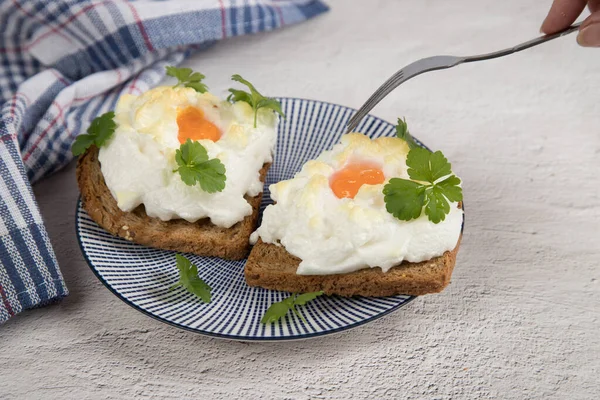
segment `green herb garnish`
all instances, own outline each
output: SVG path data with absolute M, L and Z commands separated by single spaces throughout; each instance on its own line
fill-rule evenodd
M 197 296 L 205 303 L 211 303 L 211 289 L 198 275 L 197 267 L 193 264 L 185 257 L 176 253 L 177 267 L 179 270 L 179 281 L 170 287 L 172 288 L 180 287 Z
M 436 224 L 444 220 L 446 216 L 450 211 L 450 202 L 458 202 L 463 200 L 462 190 L 460 186 L 461 180 L 451 173 L 451 165 L 441 151 L 432 152 L 418 145 L 408 130 L 405 119 L 399 119 L 396 128 L 397 137 L 406 141 L 410 149 L 407 158 L 408 174 L 411 180 L 393 178 L 384 186 L 383 193 L 387 211 L 400 220 L 408 221 L 419 217 L 424 210 L 430 221 Z
M 408 145 L 411 150 L 416 147 L 420 147 L 409 132 L 406 121 L 405 119 L 398 118 L 398 123 L 396 127 L 396 134 L 398 138 L 405 140 Z
M 206 76 L 198 72 L 193 72 L 192 68 L 179 68 L 171 66 L 166 66 L 166 74 L 177 79 L 178 83 L 172 87 L 176 88 L 182 86 L 192 88 L 198 92 L 205 93 L 208 89 L 206 85 L 201 82 Z
M 459 185 L 462 181 L 451 173 L 451 165 L 441 152 L 437 151 L 433 153 L 421 147 L 415 147 L 409 151 L 407 158 L 408 174 L 412 180 L 393 178 L 384 186 L 383 193 L 387 211 L 400 220 L 408 221 L 419 217 L 424 209 L 430 221 L 436 224 L 444 220 L 450 209 L 449 201 L 454 202 L 462 201 L 462 190 Z
M 114 112 L 110 111 L 94 119 L 87 130 L 87 134 L 78 135 L 72 146 L 72 153 L 76 156 L 82 154 L 93 144 L 99 147 L 103 146 L 106 141 L 112 136 L 116 128 L 116 124 L 113 119 L 115 116 Z
M 235 89 L 229 89 L 230 94 L 226 100 L 235 102 L 239 101 L 243 101 L 249 104 L 254 109 L 254 127 L 257 128 L 257 116 L 259 108 L 267 108 L 276 112 L 284 118 L 285 116 L 281 109 L 280 103 L 274 99 L 266 97 L 259 93 L 253 85 L 239 75 L 237 74 L 232 76 L 232 80 L 239 82 L 248 87 L 251 92 Z
M 175 159 L 179 167 L 173 172 L 178 172 L 182 180 L 186 185 L 191 186 L 199 183 L 202 190 L 209 193 L 220 192 L 225 188 L 226 174 L 225 167 L 217 157 L 209 160 L 207 150 L 198 142 L 187 139 L 176 152 Z
M 301 306 L 323 294 L 323 290 L 322 291 L 314 292 L 297 295 L 296 293 L 279 302 L 271 304 L 261 319 L 261 323 L 266 324 L 278 321 L 283 317 L 291 310 L 305 322 L 306 322 L 302 315 L 297 311 L 296 306 Z

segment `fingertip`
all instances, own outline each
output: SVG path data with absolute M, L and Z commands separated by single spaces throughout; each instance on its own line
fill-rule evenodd
M 539 31 L 542 34 L 550 34 L 551 32 L 551 30 L 549 28 L 549 15 L 547 15 L 541 25 Z
M 545 27 L 543 23 L 539 30 L 540 35 L 541 34 L 545 34 L 545 35 L 549 34 L 549 33 Z
M 540 33 L 548 35 L 556 33 L 565 28 L 562 25 L 569 26 L 562 22 L 563 21 L 558 21 L 553 15 L 548 15 L 541 25 L 540 29 Z
M 587 0 L 554 0 L 552 5 L 540 29 L 543 34 L 553 34 L 565 29 L 571 25 L 574 22 L 584 9 L 587 3 Z
M 588 9 L 589 9 L 591 13 L 596 13 L 594 12 L 600 11 L 600 0 L 588 0 Z
M 591 26 L 590 28 L 580 32 L 577 37 L 577 42 L 580 46 L 585 47 L 600 47 L 600 24 L 595 24 L 599 26 Z

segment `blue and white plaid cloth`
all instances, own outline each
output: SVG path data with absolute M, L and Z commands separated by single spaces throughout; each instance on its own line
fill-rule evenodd
M 40 306 L 61 298 L 68 294 L 31 188 L 30 184 L 60 169 L 73 159 L 70 148 L 75 137 L 86 129 L 91 120 L 114 107 L 119 96 L 124 93 L 139 94 L 156 84 L 164 77 L 165 65 L 177 65 L 193 52 L 208 46 L 223 38 L 269 30 L 306 20 L 327 10 L 327 6 L 316 0 L 173 0 L 165 1 L 79 0 L 42 1 L 38 0 L 0 0 L 0 295 L 0 324 L 22 310 Z

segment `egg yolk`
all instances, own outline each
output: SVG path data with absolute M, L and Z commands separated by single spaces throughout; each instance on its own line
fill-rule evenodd
M 179 130 L 178 135 L 178 139 L 180 143 L 184 143 L 188 139 L 195 141 L 206 139 L 216 142 L 220 139 L 221 135 L 220 129 L 204 117 L 204 113 L 200 109 L 190 106 L 178 112 L 177 121 Z
M 354 198 L 360 188 L 364 184 L 372 185 L 384 183 L 385 179 L 384 174 L 382 170 L 373 164 L 362 163 L 358 164 L 351 164 L 333 174 L 330 180 L 330 186 L 335 195 L 339 198 Z

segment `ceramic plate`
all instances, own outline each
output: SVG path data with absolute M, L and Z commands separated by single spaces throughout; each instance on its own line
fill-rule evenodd
M 266 325 L 260 323 L 261 317 L 271 303 L 280 301 L 290 293 L 248 287 L 245 283 L 243 272 L 245 261 L 229 261 L 217 258 L 185 254 L 199 268 L 199 274 L 212 288 L 212 303 L 206 304 L 182 289 L 168 289 L 179 279 L 175 259 L 175 253 L 142 246 L 110 235 L 92 221 L 79 202 L 76 217 L 76 229 L 82 251 L 92 270 L 104 285 L 124 302 L 151 317 L 180 328 L 215 337 L 252 341 L 269 341 L 311 338 L 347 330 L 377 319 L 409 303 L 415 297 L 402 295 L 382 298 L 355 297 L 349 298 L 321 296 L 300 309 L 305 321 L 291 313 L 278 323 Z M 269 184 L 293 177 L 303 164 L 338 142 L 346 123 L 355 110 L 346 107 L 317 101 L 291 98 L 280 98 L 287 119 L 280 122 L 275 160 L 267 176 L 261 211 L 271 202 L 268 189 Z M 394 125 L 369 115 L 362 121 L 357 130 L 373 138 L 396 135 Z

